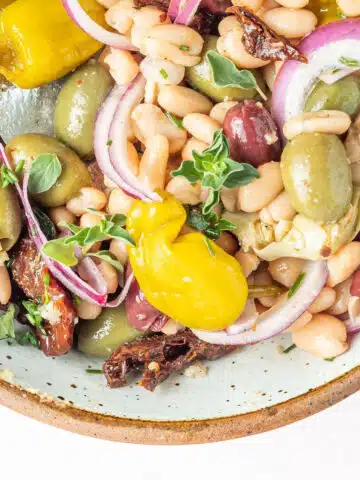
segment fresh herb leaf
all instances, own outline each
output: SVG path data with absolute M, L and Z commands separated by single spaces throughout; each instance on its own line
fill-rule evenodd
M 160 71 L 161 76 L 165 79 L 169 78 L 168 77 L 168 74 L 165 69 L 161 68 Z
M 99 369 L 86 369 L 86 371 L 85 369 L 86 373 L 91 374 L 103 374 L 103 371 Z
M 181 51 L 189 51 L 190 49 L 190 47 L 186 45 L 180 45 L 179 48 Z
M 48 191 L 56 182 L 60 176 L 62 171 L 62 166 L 59 159 L 57 155 L 49 153 L 45 153 L 40 155 L 32 162 L 30 170 L 29 181 L 29 191 L 34 194 L 38 193 L 42 193 Z
M 75 304 L 75 305 L 79 306 L 80 305 L 82 301 L 81 298 L 76 295 L 73 295 L 72 297 L 73 301 Z
M 107 146 L 111 146 L 113 143 L 114 142 L 110 139 L 109 139 L 106 144 Z
M 28 331 L 23 334 L 16 335 L 16 339 L 19 344 L 23 346 L 29 344 L 37 348 L 41 348 L 38 340 L 32 331 Z
M 15 168 L 15 173 L 17 174 L 22 172 L 25 164 L 25 160 L 23 159 L 19 161 Z
M 61 238 L 49 241 L 43 246 L 42 251 L 45 255 L 67 266 L 72 267 L 78 265 L 78 259 L 75 253 L 75 244 L 67 245 L 65 242 L 65 238 Z
M 43 319 L 39 310 L 38 309 L 38 305 L 33 302 L 29 300 L 30 301 L 23 301 L 22 303 L 27 312 L 26 316 L 30 324 L 36 328 L 40 329 L 40 330 L 44 335 L 48 335 L 43 325 Z
M 245 69 L 239 70 L 235 65 L 235 64 L 225 57 L 213 50 L 209 50 L 206 56 L 211 70 L 213 80 L 216 86 L 221 87 L 234 87 L 244 89 L 256 89 L 262 98 L 266 100 L 266 97 L 258 85 L 255 77 L 251 71 Z
M 98 258 L 110 264 L 115 267 L 118 271 L 122 272 L 124 271 L 124 267 L 123 266 L 110 251 L 106 250 L 100 250 L 100 251 L 92 253 L 88 253 L 87 255 L 93 257 Z
M 206 215 L 203 213 L 201 208 L 197 207 L 191 207 L 187 209 L 187 224 L 194 229 L 203 233 L 209 238 L 213 240 L 217 240 L 220 236 L 222 231 L 230 231 L 235 229 L 236 225 L 229 221 L 228 220 L 219 218 L 216 213 L 212 211 Z
M 33 207 L 33 210 L 36 217 L 40 225 L 40 227 L 46 238 L 49 240 L 55 239 L 57 235 L 57 232 L 54 224 L 46 213 L 44 213 L 41 209 L 37 207 Z
M 296 348 L 296 345 L 294 344 L 292 344 L 283 351 L 283 354 L 287 354 L 291 351 Z
M 220 201 L 220 191 L 222 187 L 233 188 L 250 183 L 255 178 L 259 178 L 260 176 L 257 170 L 249 164 L 240 163 L 233 161 L 230 157 L 230 153 L 229 144 L 227 138 L 223 135 L 222 130 L 218 130 L 214 135 L 212 144 L 200 154 L 194 150 L 192 153 L 194 161 L 188 160 L 183 161 L 178 170 L 172 172 L 172 177 L 183 176 L 192 184 L 201 181 L 202 187 L 209 187 L 209 193 L 206 201 L 203 205 L 202 211 L 204 215 L 208 215 L 212 210 Z
M 15 338 L 14 326 L 14 322 L 16 314 L 16 310 L 14 305 L 13 304 L 9 304 L 9 305 L 6 312 L 2 313 L 0 311 L 0 340 L 8 338 Z
M 44 284 L 47 286 L 51 285 L 50 284 L 50 275 L 48 271 L 47 271 L 44 276 L 43 279 Z
M 303 272 L 301 273 L 300 273 L 294 283 L 290 288 L 288 292 L 288 298 L 290 298 L 294 295 L 301 285 L 304 279 L 306 274 Z
M 173 115 L 169 112 L 166 112 L 166 114 L 169 119 L 177 128 L 184 129 L 183 125 L 182 120 L 177 117 Z
M 4 190 L 8 185 L 18 183 L 18 178 L 15 173 L 4 165 L 3 164 L 0 170 L 0 176 L 1 186 Z
M 336 357 L 331 357 L 327 358 L 324 358 L 325 361 L 332 362 L 334 361 Z
M 210 256 L 215 257 L 215 253 L 208 237 L 204 236 L 204 240 L 209 252 Z
M 343 56 L 342 56 L 339 58 L 339 62 L 346 66 L 351 68 L 355 67 L 359 67 L 360 69 L 360 63 L 358 60 Z

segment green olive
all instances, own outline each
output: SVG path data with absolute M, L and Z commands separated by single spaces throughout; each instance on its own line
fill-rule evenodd
M 65 83 L 61 90 L 56 103 L 54 121 L 56 137 L 72 148 L 82 157 L 90 157 L 93 153 L 93 134 L 95 121 L 97 112 L 111 88 L 113 84 L 112 77 L 102 65 L 98 63 L 88 63 L 71 75 Z
M 63 205 L 77 194 L 79 190 L 83 187 L 92 185 L 91 177 L 86 167 L 77 154 L 54 138 L 45 135 L 37 134 L 25 134 L 14 137 L 6 146 L 6 151 L 14 167 L 22 160 L 30 162 L 38 157 L 41 153 L 51 153 L 57 155 L 62 165 L 62 172 L 55 185 L 46 192 L 32 195 L 34 200 L 46 207 L 55 207 Z
M 238 101 L 246 99 L 251 99 L 259 95 L 256 89 L 244 89 L 233 87 L 219 87 L 215 85 L 212 79 L 212 75 L 210 66 L 206 58 L 206 53 L 210 50 L 216 50 L 216 44 L 218 37 L 214 36 L 205 36 L 205 42 L 202 54 L 202 61 L 195 66 L 186 68 L 186 79 L 191 86 L 203 93 L 217 102 L 221 102 L 225 100 L 233 101 L 234 100 Z M 264 82 L 257 70 L 251 70 L 255 76 L 259 86 L 263 90 L 265 89 Z
M 108 308 L 104 309 L 98 318 L 92 321 L 81 321 L 78 328 L 78 346 L 79 350 L 87 354 L 96 356 L 105 357 L 109 356 L 112 352 L 122 344 L 132 341 L 138 336 L 143 335 L 139 331 L 133 328 L 128 321 L 124 305 L 114 308 Z
M 351 172 L 348 163 L 345 149 L 341 141 L 336 135 L 319 133 L 304 133 L 297 136 L 286 145 L 281 158 L 281 170 L 284 186 L 295 209 L 301 213 L 316 221 L 323 222 L 337 221 L 346 211 L 351 202 L 352 190 Z
M 319 81 L 315 86 L 306 100 L 304 111 L 337 110 L 345 112 L 354 118 L 360 109 L 360 81 L 357 77 L 349 76 L 339 80 L 333 84 L 329 85 L 322 81 Z
M 14 188 L 10 185 L 5 188 L 0 188 L 0 250 L 7 251 L 13 247 L 17 241 L 20 235 L 22 226 L 20 205 Z

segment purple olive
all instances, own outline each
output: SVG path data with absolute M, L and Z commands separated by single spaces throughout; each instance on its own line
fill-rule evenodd
M 271 161 L 279 161 L 281 154 L 281 145 L 279 133 L 275 123 L 267 109 L 263 106 L 261 102 L 253 100 L 245 100 L 232 107 L 226 114 L 223 127 L 224 133 L 228 140 L 230 145 L 231 158 L 235 161 L 249 163 L 255 167 Z
M 232 5 L 231 0 L 202 0 L 201 5 L 202 8 L 211 12 L 212 14 L 217 15 L 225 14 L 227 8 L 231 7 Z

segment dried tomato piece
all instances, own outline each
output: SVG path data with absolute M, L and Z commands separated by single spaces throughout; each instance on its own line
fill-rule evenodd
M 260 18 L 250 11 L 243 7 L 232 7 L 227 9 L 227 13 L 234 13 L 241 24 L 244 32 L 242 39 L 243 44 L 248 53 L 257 58 L 264 60 L 297 60 L 304 63 L 308 62 L 307 58 L 302 54 L 284 37 L 278 34 L 264 23 Z

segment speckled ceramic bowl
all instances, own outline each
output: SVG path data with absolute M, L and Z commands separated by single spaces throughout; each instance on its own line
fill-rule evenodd
M 278 346 L 286 347 L 291 344 L 291 335 L 285 335 L 242 350 L 218 361 L 208 363 L 208 375 L 202 379 L 191 379 L 181 375 L 173 376 L 152 394 L 136 385 L 116 390 L 107 389 L 103 376 L 87 374 L 86 369 L 101 369 L 101 360 L 85 356 L 75 351 L 65 357 L 54 359 L 44 357 L 41 352 L 31 347 L 11 346 L 5 341 L 0 341 L 0 370 L 11 371 L 10 378 L 0 380 L 0 403 L 20 412 L 57 426 L 81 433 L 114 440 L 140 443 L 165 444 L 210 442 L 247 435 L 278 427 L 316 412 L 344 398 L 360 388 L 360 336 L 353 338 L 351 349 L 344 355 L 330 362 L 315 358 L 297 349 L 282 355 Z M 53 85 L 40 90 L 22 91 L 12 87 L 0 95 L 0 109 L 3 118 L 0 134 L 6 141 L 16 134 L 31 131 L 52 133 L 51 119 L 58 86 Z

